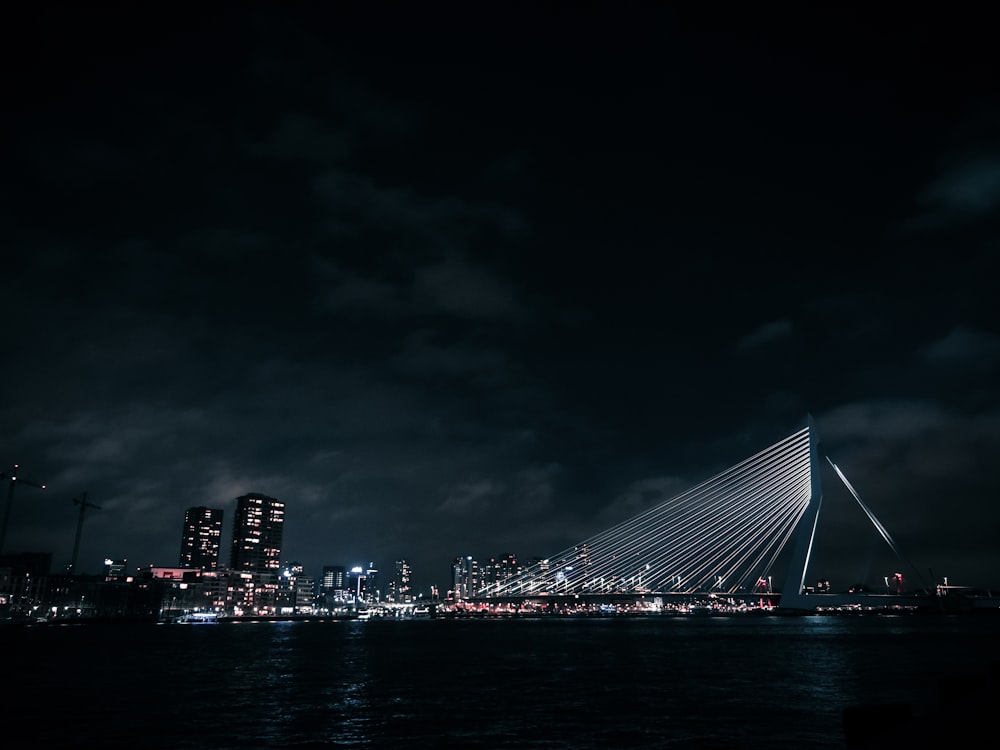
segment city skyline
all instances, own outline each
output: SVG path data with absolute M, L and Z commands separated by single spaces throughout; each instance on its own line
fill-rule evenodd
M 838 466 L 820 451 L 821 443 L 811 416 L 802 429 L 666 502 L 661 503 L 554 554 L 518 559 L 516 553 L 460 554 L 452 559 L 445 588 L 434 582 L 425 584 L 427 594 L 447 589 L 447 598 L 460 600 L 482 595 L 501 596 L 524 591 L 524 587 L 570 587 L 585 594 L 622 587 L 640 592 L 749 590 L 765 584 L 766 590 L 787 593 L 786 586 L 803 586 L 822 591 L 890 590 L 931 590 L 937 585 L 949 585 L 948 575 L 939 580 L 931 568 L 924 570 L 908 559 Z M 357 581 L 357 596 L 409 595 L 413 569 L 404 556 L 394 556 L 394 575 L 384 585 L 373 560 L 366 565 L 323 565 L 322 579 L 282 548 L 286 503 L 265 493 L 251 492 L 238 496 L 231 526 L 229 566 L 220 565 L 224 511 L 200 506 L 186 509 L 181 535 L 180 569 L 293 576 L 304 574 L 324 586 L 331 569 Z M 813 554 L 829 543 L 829 525 L 852 536 L 856 551 L 867 557 L 864 574 L 830 584 L 830 557 Z M 822 478 L 828 463 L 842 494 L 849 493 L 857 504 L 849 531 L 845 508 L 819 513 L 825 498 L 828 509 L 835 494 Z M 113 562 L 127 575 L 141 574 L 143 567 L 128 569 L 125 559 Z M 816 515 L 799 516 L 801 503 L 808 498 Z M 800 540 L 803 524 L 811 529 L 808 552 Z M 805 568 L 785 571 L 787 564 L 801 557 Z M 152 563 L 144 569 L 171 569 Z M 874 552 L 874 541 L 880 541 L 881 555 Z M 951 585 L 961 589 L 971 587 L 951 580 Z
M 239 496 L 260 491 L 288 503 L 283 549 L 313 572 L 326 564 L 411 561 L 416 579 L 443 586 L 455 555 L 550 555 L 696 485 L 815 418 L 824 449 L 918 567 L 959 584 L 991 588 L 1000 581 L 1000 470 L 1000 308 L 995 304 L 1000 210 L 999 72 L 985 15 L 896 13 L 886 9 L 669 8 L 604 4 L 490 10 L 222 4 L 161 12 L 133 4 L 39 2 L 11 11 L 1 52 L 10 80 L 1 127 L 0 217 L 5 253 L 0 313 L 9 324 L 0 376 L 0 469 L 48 486 L 16 489 L 3 551 L 51 550 L 57 570 L 70 560 L 80 524 L 79 569 L 87 571 L 108 556 L 141 566 L 178 560 L 176 529 L 187 507 L 219 507 L 231 521 Z M 841 487 L 830 499 L 829 577 L 839 582 L 883 574 L 834 511 L 853 502 Z
M 260 565 L 249 559 L 244 566 L 241 562 L 246 553 L 240 542 L 251 514 L 245 507 L 241 514 L 240 509 L 251 498 L 264 500 L 280 507 L 279 515 L 283 516 L 285 504 L 263 493 L 249 492 L 234 499 L 236 506 L 231 530 L 225 531 L 223 509 L 204 506 L 192 506 L 185 511 L 180 534 L 180 553 L 177 567 L 200 571 L 223 571 L 281 572 L 292 566 L 301 565 L 296 555 L 287 553 L 279 544 L 270 554 L 261 556 Z M 115 558 L 105 555 L 101 561 L 92 561 L 92 569 L 82 570 L 77 565 L 76 574 L 84 576 L 107 574 L 109 563 L 119 568 L 121 575 L 132 576 L 147 568 L 169 569 L 175 566 L 162 561 L 133 564 L 126 558 Z M 474 559 L 471 555 L 461 554 L 457 558 L 444 551 L 434 572 L 419 578 L 421 594 L 434 590 L 449 590 L 455 559 Z M 317 580 L 317 586 L 329 570 L 337 569 L 348 575 L 362 569 L 366 560 L 368 567 L 376 565 L 374 557 L 370 555 L 356 559 L 333 561 L 328 560 L 317 568 L 302 567 L 306 573 Z M 496 580 L 496 576 L 509 577 L 520 567 L 516 553 L 505 552 L 474 556 L 477 562 L 493 564 L 497 571 L 490 580 Z M 69 572 L 69 564 L 59 565 L 59 554 L 51 550 L 4 550 L 0 553 L 15 559 L 25 555 L 35 561 L 40 554 L 52 557 L 52 576 Z M 396 555 L 391 557 L 396 576 L 388 580 L 387 585 L 399 578 L 404 582 L 404 595 L 416 587 L 411 585 L 412 568 L 405 555 Z M 229 550 L 227 559 L 222 555 L 225 549 Z M 318 560 L 322 556 L 306 555 Z M 258 508 L 255 516 L 263 515 Z

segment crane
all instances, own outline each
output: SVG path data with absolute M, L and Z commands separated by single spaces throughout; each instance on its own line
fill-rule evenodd
M 76 566 L 83 521 L 85 510 L 88 508 L 100 509 L 100 506 L 94 504 L 87 501 L 87 493 L 83 492 L 82 498 L 73 498 L 72 503 L 80 506 L 75 540 L 72 558 L 67 571 L 68 573 L 72 574 Z
M 0 472 L 0 480 L 9 479 L 9 488 L 7 498 L 2 524 L 0 527 L 0 553 L 2 553 L 5 536 L 16 484 L 20 481 L 20 483 L 42 489 L 46 486 L 23 478 L 18 481 L 18 464 L 14 464 L 12 472 L 8 474 Z

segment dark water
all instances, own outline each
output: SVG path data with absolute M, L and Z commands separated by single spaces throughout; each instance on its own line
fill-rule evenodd
M 25 737 L 19 747 L 254 748 L 722 748 L 845 748 L 843 710 L 852 705 L 897 702 L 913 705 L 921 716 L 940 713 L 942 678 L 985 673 L 999 657 L 1000 615 L 946 615 L 766 617 L 766 616 L 581 619 L 284 622 L 195 625 L 99 625 L 8 627 L 0 630 L 4 654 L 2 715 L 6 737 Z

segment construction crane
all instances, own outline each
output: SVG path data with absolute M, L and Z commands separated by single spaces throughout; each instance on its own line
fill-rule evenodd
M 5 536 L 13 499 L 15 488 L 18 482 L 41 489 L 46 489 L 44 485 L 22 478 L 18 481 L 18 464 L 14 464 L 12 472 L 9 474 L 0 472 L 0 480 L 9 479 L 9 487 L 5 509 L 2 524 L 0 528 L 0 553 L 2 553 Z
M 77 560 L 85 510 L 89 508 L 100 509 L 100 506 L 94 504 L 87 501 L 87 493 L 83 492 L 82 498 L 73 498 L 72 502 L 76 505 L 80 506 L 75 540 L 72 558 L 67 570 L 71 575 L 75 569 Z

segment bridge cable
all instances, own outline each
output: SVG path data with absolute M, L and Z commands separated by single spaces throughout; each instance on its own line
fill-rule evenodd
M 857 492 L 837 465 L 826 455 L 827 460 L 833 468 L 838 476 L 857 501 L 859 505 L 872 523 L 900 560 L 909 566 L 917 575 L 918 579 L 925 589 L 929 588 L 925 579 L 924 579 L 915 565 L 902 555 L 894 541 L 886 529 L 869 508 L 862 500 Z

